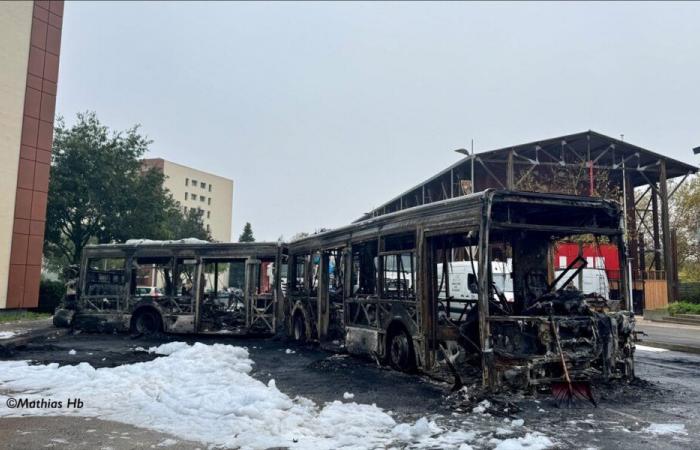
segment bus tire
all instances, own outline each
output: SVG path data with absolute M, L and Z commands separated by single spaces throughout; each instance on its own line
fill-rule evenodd
M 306 342 L 306 327 L 304 318 L 302 313 L 297 313 L 293 316 L 292 331 L 292 336 L 295 341 L 300 342 Z
M 132 331 L 140 335 L 153 335 L 162 332 L 162 322 L 159 313 L 150 308 L 146 308 L 137 312 L 135 316 L 132 319 Z
M 394 369 L 409 373 L 416 371 L 416 359 L 412 340 L 407 331 L 402 327 L 397 327 L 388 335 L 387 344 L 387 355 L 389 363 Z

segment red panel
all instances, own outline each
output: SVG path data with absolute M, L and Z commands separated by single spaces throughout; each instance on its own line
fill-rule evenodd
M 53 137 L 53 123 L 45 121 L 40 121 L 38 127 L 38 137 L 36 145 L 39 149 L 50 151 L 51 149 Z
M 59 15 L 57 16 L 61 16 L 63 15 L 64 5 L 64 1 L 62 0 L 59 1 L 53 0 L 51 2 L 50 0 L 50 5 L 49 10 L 53 13 Z
M 22 130 L 22 135 L 21 144 L 35 147 L 37 142 L 38 131 L 39 125 L 39 120 L 25 116 L 24 115 Z
M 23 234 L 30 234 L 30 221 L 25 219 L 15 219 L 14 221 L 14 225 L 13 232 Z
M 49 13 L 48 9 L 37 7 L 35 5 L 33 16 L 47 23 L 48 23 L 49 17 Z
M 42 95 L 41 91 L 30 87 L 27 87 L 25 95 L 24 114 L 30 116 L 34 118 L 39 118 L 40 116 L 41 99 Z
M 31 39 L 31 45 L 42 49 L 46 49 L 47 33 L 47 28 L 48 26 L 46 22 L 38 19 L 34 18 L 32 22 Z
M 20 158 L 23 158 L 29 160 L 35 160 L 37 151 L 34 147 L 22 145 L 20 148 Z
M 48 192 L 49 182 L 49 176 L 50 166 L 46 164 L 40 163 L 37 162 L 35 166 L 34 179 L 33 188 L 35 191 Z
M 28 66 L 28 71 L 30 74 L 42 77 L 44 76 L 44 63 L 45 51 L 36 47 L 30 47 L 29 59 Z
M 46 209 L 47 201 L 47 193 L 45 192 L 34 191 L 32 194 L 31 217 L 29 217 L 33 220 L 45 220 Z
M 22 308 L 34 308 L 38 306 L 39 289 L 41 273 L 41 265 L 26 265 L 26 272 L 24 284 L 24 293 L 22 303 Z
M 26 270 L 26 265 L 10 265 L 8 280 L 7 303 L 6 308 L 18 308 L 22 305 L 24 293 L 24 285 Z
M 42 90 L 42 78 L 34 75 L 28 74 L 27 79 L 27 86 L 38 90 Z
M 28 238 L 28 245 L 26 261 L 26 265 L 36 265 L 41 266 L 42 261 L 43 239 L 43 235 L 29 235 Z
M 34 180 L 35 162 L 33 161 L 27 160 L 20 158 L 19 163 L 18 172 L 18 176 L 17 187 L 25 189 L 33 189 L 34 184 Z
M 57 91 L 57 84 L 54 82 L 47 80 L 43 80 L 43 84 L 42 88 L 43 92 L 50 93 L 48 94 L 56 95 Z
M 43 73 L 43 77 L 48 80 L 53 82 L 57 82 L 58 76 L 58 72 L 59 60 L 58 56 L 50 53 L 45 53 L 45 60 Z
M 26 264 L 27 253 L 28 247 L 28 240 L 29 236 L 24 234 L 13 233 L 12 238 L 10 264 L 18 264 L 16 265 Z
M 41 163 L 50 164 L 51 160 L 51 152 L 49 151 L 44 150 L 40 149 L 36 149 L 36 161 Z
M 47 32 L 46 49 L 49 52 L 53 54 L 58 55 L 60 51 L 61 35 L 61 31 L 59 28 L 52 26 L 48 26 Z
M 49 18 L 48 23 L 53 26 L 59 28 L 63 27 L 62 26 L 62 18 L 59 16 L 50 12 L 49 14 Z
M 41 93 L 41 102 L 40 119 L 48 122 L 53 123 L 54 119 L 56 98 L 55 96 L 47 93 Z
M 28 229 L 29 234 L 34 235 L 39 235 L 44 236 L 45 228 L 45 223 L 46 222 L 42 221 L 30 220 L 32 221 L 26 221 L 30 223 Z
M 18 188 L 16 192 L 15 209 L 15 218 L 26 219 L 31 219 L 32 191 L 30 190 Z

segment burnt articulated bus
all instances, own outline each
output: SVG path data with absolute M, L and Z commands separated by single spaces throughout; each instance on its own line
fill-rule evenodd
M 606 298 L 597 293 L 585 294 L 573 288 L 572 280 L 586 267 L 586 258 L 577 258 L 563 271 L 554 272 L 554 246 L 559 242 L 583 240 L 614 243 L 619 250 L 620 267 L 626 267 L 620 211 L 616 204 L 602 199 L 562 195 L 488 190 L 479 193 L 402 210 L 288 243 L 288 283 L 284 315 L 289 336 L 297 340 L 311 340 L 344 347 L 351 353 L 372 355 L 403 371 L 419 370 L 458 378 L 477 375 L 485 387 L 496 390 L 507 387 L 529 388 L 570 380 L 632 378 L 634 369 L 633 316 L 629 311 L 630 298 L 627 272 L 623 270 Z M 475 296 L 451 292 L 452 265 L 470 266 L 469 289 Z M 499 287 L 493 268 L 506 263 L 512 272 L 512 294 L 507 298 Z
M 113 330 L 149 334 L 156 332 L 242 334 L 254 333 L 271 334 L 276 331 L 279 310 L 277 306 L 282 294 L 279 269 L 286 249 L 278 243 L 211 243 L 196 240 L 166 241 L 135 240 L 122 244 L 90 245 L 84 249 L 80 270 L 74 293 L 66 296 L 61 309 L 57 310 L 54 321 L 58 326 L 68 326 L 99 331 Z

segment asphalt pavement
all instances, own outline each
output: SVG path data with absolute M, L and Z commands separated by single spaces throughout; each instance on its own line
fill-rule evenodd
M 700 354 L 700 326 L 659 322 L 646 320 L 638 316 L 636 319 L 636 329 L 643 332 L 647 335 L 641 336 L 641 344 L 661 348 L 673 350 Z
M 310 399 L 320 405 L 342 398 L 344 392 L 352 392 L 357 403 L 374 404 L 393 413 L 397 421 L 411 422 L 425 416 L 438 418 L 442 426 L 459 428 L 473 405 L 465 404 L 450 393 L 450 385 L 436 381 L 426 376 L 401 374 L 380 366 L 372 360 L 327 352 L 313 345 L 299 345 L 279 339 L 173 336 L 133 339 L 126 335 L 77 333 L 60 336 L 47 335 L 11 348 L 0 359 L 30 360 L 37 364 L 77 364 L 84 361 L 95 367 L 111 367 L 151 360 L 158 356 L 137 350 L 175 340 L 217 342 L 246 347 L 255 363 L 252 375 L 265 383 L 273 377 L 279 389 L 292 397 L 299 395 Z M 653 348 L 645 341 L 636 352 L 636 380 L 630 383 L 614 383 L 593 386 L 599 406 L 579 405 L 573 409 L 558 409 L 546 391 L 526 396 L 515 394 L 494 399 L 494 405 L 506 404 L 510 411 L 505 413 L 503 408 L 492 411 L 494 416 L 523 418 L 529 430 L 540 432 L 553 438 L 561 448 L 611 448 L 622 450 L 693 448 L 700 437 L 700 355 Z M 50 447 L 71 449 L 194 448 L 206 445 L 186 441 L 165 434 L 120 423 L 80 417 L 28 417 L 0 419 L 0 447 L 16 449 Z M 641 322 L 639 327 L 657 339 L 683 339 L 687 326 Z M 649 431 L 657 424 L 675 424 L 684 426 L 683 433 L 660 435 Z M 493 426 L 485 422 L 474 426 Z M 33 324 L 34 333 L 41 326 Z

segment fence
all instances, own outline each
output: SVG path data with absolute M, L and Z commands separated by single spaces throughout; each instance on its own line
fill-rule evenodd
M 695 303 L 700 303 L 700 282 L 689 282 L 685 283 L 681 282 L 679 286 L 679 300 L 684 301 Z

